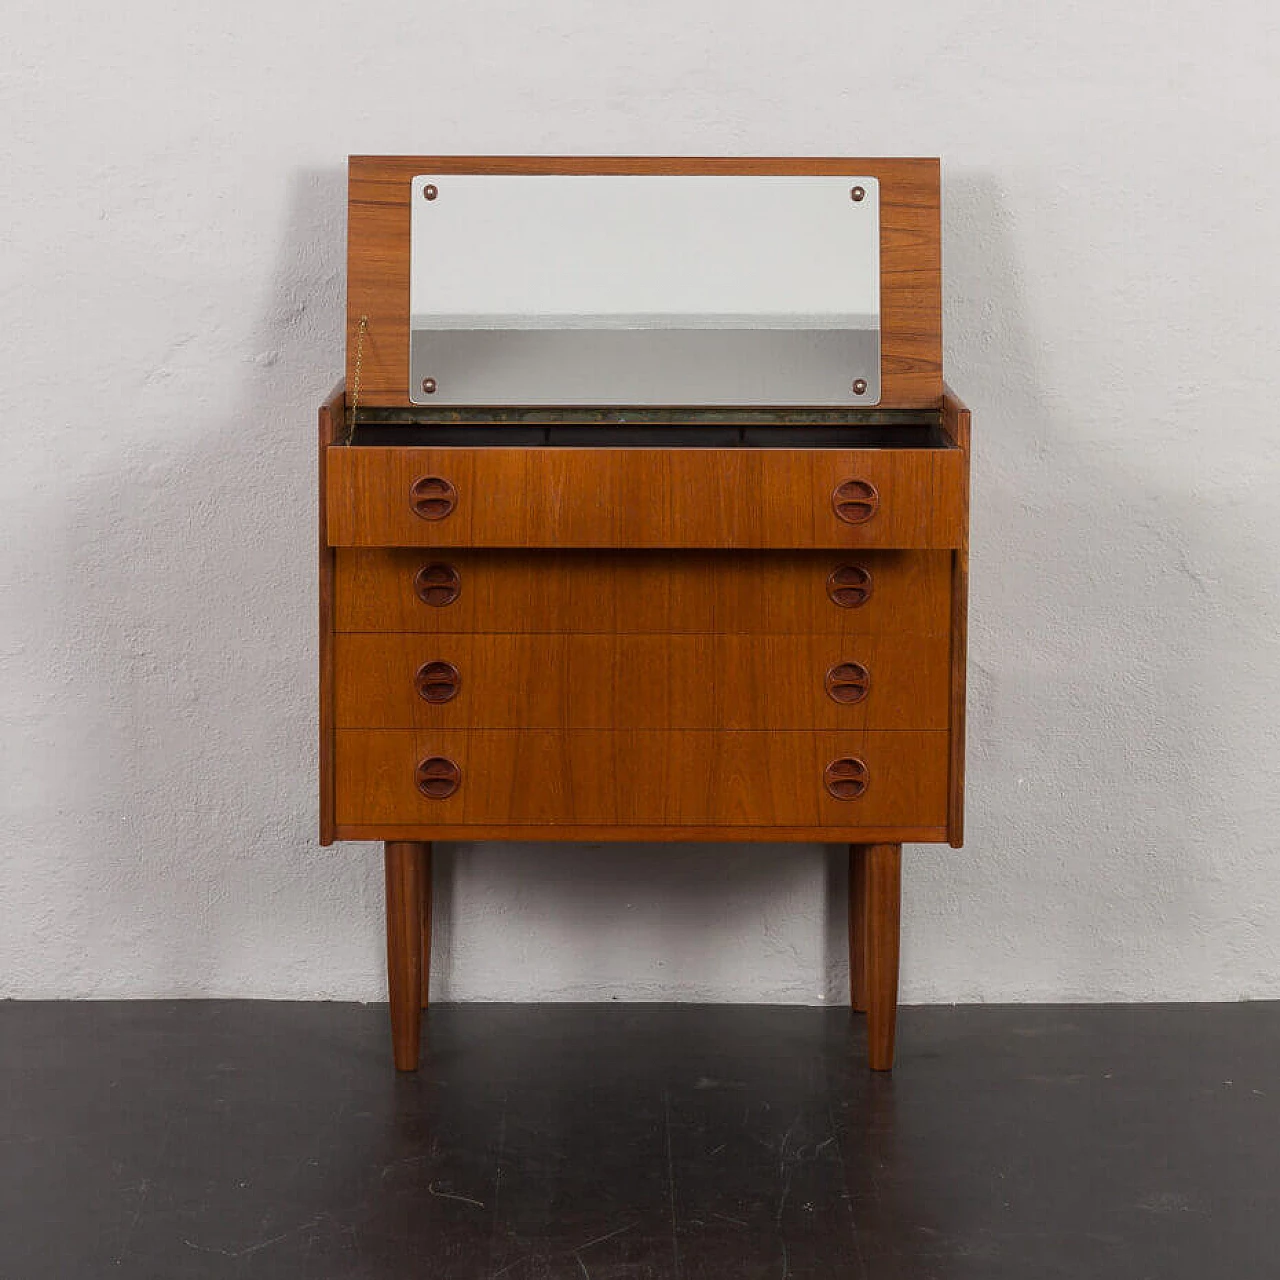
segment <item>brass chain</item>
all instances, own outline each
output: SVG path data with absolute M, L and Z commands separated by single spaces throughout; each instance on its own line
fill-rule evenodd
M 364 336 L 368 326 L 368 316 L 365 314 L 360 317 L 357 336 L 357 346 L 353 377 L 352 395 L 350 405 L 348 426 L 345 443 L 350 444 L 354 431 L 359 402 L 360 393 Z

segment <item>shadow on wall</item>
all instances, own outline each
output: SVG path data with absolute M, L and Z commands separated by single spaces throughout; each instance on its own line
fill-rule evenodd
M 174 351 L 194 340 L 179 327 L 196 315 L 209 356 L 204 395 L 157 418 L 149 439 L 135 433 L 119 467 L 67 496 L 66 562 L 74 578 L 66 597 L 77 601 L 85 700 L 96 712 L 96 731 L 73 744 L 74 772 L 94 777 L 104 798 L 79 850 L 66 852 L 83 871 L 87 954 L 126 956 L 124 978 L 82 976 L 88 993 L 314 995 L 345 989 L 371 963 L 372 941 L 335 936 L 334 922 L 375 910 L 375 877 L 359 860 L 318 854 L 315 847 L 315 410 L 340 373 L 345 169 L 295 174 L 274 275 L 263 298 L 245 280 L 245 307 L 259 314 L 247 333 L 215 301 L 226 281 L 189 282 L 187 308 L 174 321 Z M 154 414 L 174 370 L 159 364 L 119 395 L 131 415 Z
M 1179 991 L 1178 958 L 1193 958 L 1214 891 L 1204 872 L 1233 777 L 1230 693 L 1213 685 L 1203 660 L 1212 629 L 1214 586 L 1193 568 L 1232 554 L 1195 489 L 1194 468 L 1170 466 L 1169 449 L 1179 438 L 1195 452 L 1200 423 L 1169 387 L 1167 401 L 1153 402 L 1141 391 L 1151 337 L 1111 304 L 1114 245 L 1099 247 L 1096 270 L 1083 279 L 1065 278 L 1058 263 L 1036 263 L 1035 278 L 1019 256 L 1011 212 L 994 176 L 959 173 L 946 182 L 944 248 L 948 377 L 975 412 L 968 729 L 968 849 L 912 852 L 905 876 L 904 997 L 980 999 L 994 988 L 1018 998 L 1167 998 Z M 1061 329 L 1062 317 L 1035 317 L 1028 296 L 1030 289 L 1094 323 L 1068 350 L 1048 348 L 1036 335 Z M 1052 223 L 1081 215 L 1055 186 L 1025 216 Z
M 433 993 L 435 999 L 515 999 L 759 1001 L 814 1004 L 822 1000 L 823 936 L 820 906 L 821 855 L 817 846 L 762 844 L 469 844 L 436 846 Z M 465 919 L 455 908 L 466 903 Z

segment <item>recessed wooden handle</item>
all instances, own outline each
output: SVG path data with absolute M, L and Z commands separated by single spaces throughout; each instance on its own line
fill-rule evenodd
M 832 506 L 837 517 L 844 522 L 856 525 L 866 523 L 877 513 L 880 503 L 879 495 L 875 486 L 868 481 L 857 479 L 850 479 L 837 486 L 832 495 Z
M 454 665 L 445 661 L 431 661 L 420 666 L 415 674 L 414 681 L 415 690 L 422 699 L 430 703 L 437 704 L 447 703 L 457 696 L 460 686 L 460 673 Z
M 856 662 L 845 662 L 831 667 L 826 674 L 824 684 L 827 695 L 835 702 L 847 705 L 859 703 L 868 696 L 870 684 L 870 673 L 866 667 Z
M 824 785 L 830 795 L 838 801 L 853 801 L 864 795 L 869 784 L 869 772 L 865 762 L 855 757 L 842 757 L 830 762 L 824 772 Z
M 418 598 L 426 604 L 433 607 L 443 607 L 451 604 L 459 598 L 461 582 L 458 570 L 451 564 L 435 562 L 425 565 L 416 574 L 414 580 L 414 591 Z
M 870 599 L 873 589 L 872 576 L 869 571 L 859 565 L 843 565 L 834 570 L 828 577 L 826 587 L 829 598 L 837 605 L 844 608 L 855 608 L 865 604 Z
M 461 770 L 455 762 L 447 758 L 436 756 L 424 759 L 417 765 L 415 773 L 415 783 L 419 791 L 428 798 L 440 800 L 449 798 L 459 789 L 461 778 Z
M 446 479 L 435 476 L 421 477 L 412 484 L 410 492 L 410 506 L 414 513 L 424 520 L 437 521 L 448 517 L 454 510 L 457 500 L 456 488 Z

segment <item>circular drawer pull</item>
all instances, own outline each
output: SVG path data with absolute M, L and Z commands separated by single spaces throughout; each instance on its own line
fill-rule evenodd
M 824 683 L 826 693 L 834 701 L 841 704 L 849 705 L 861 702 L 868 696 L 870 685 L 870 673 L 866 667 L 856 661 L 834 665 L 827 671 Z
M 429 476 L 420 478 L 413 483 L 410 492 L 410 505 L 414 514 L 425 520 L 434 521 L 444 519 L 453 512 L 457 501 L 457 491 L 450 482 L 440 477 Z
M 415 783 L 419 791 L 428 798 L 442 800 L 450 797 L 460 788 L 461 772 L 456 762 L 444 757 L 435 756 L 426 758 L 419 763 L 415 772 Z
M 880 503 L 879 494 L 874 485 L 867 481 L 855 479 L 850 479 L 837 486 L 832 495 L 832 506 L 837 517 L 844 522 L 856 525 L 866 523 L 877 513 Z
M 871 597 L 873 588 L 872 577 L 868 570 L 857 565 L 843 565 L 834 570 L 827 579 L 826 587 L 829 598 L 838 606 L 845 608 L 854 608 L 865 604 Z
M 827 792 L 838 801 L 853 801 L 864 795 L 869 784 L 869 772 L 865 763 L 860 759 L 853 757 L 842 757 L 830 762 L 824 772 L 824 784 Z
M 460 593 L 460 575 L 453 565 L 437 562 L 428 564 L 419 570 L 415 576 L 413 585 L 415 594 L 425 604 L 435 607 L 443 607 L 451 604 L 457 600 Z
M 419 696 L 429 703 L 438 704 L 447 703 L 457 696 L 460 686 L 460 674 L 454 665 L 445 661 L 431 661 L 420 666 L 414 676 L 414 687 Z

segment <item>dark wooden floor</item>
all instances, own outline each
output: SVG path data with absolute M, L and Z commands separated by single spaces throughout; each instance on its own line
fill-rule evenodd
M 390 1068 L 384 1006 L 218 1002 L 211 1003 L 0 1004 L 0 1276 L 7 1280 L 205 1277 L 615 1279 L 634 1277 L 731 1280 L 795 1277 L 1153 1278 L 1280 1277 L 1280 1005 L 905 1008 L 894 1076 L 867 1073 L 859 1025 L 846 1011 L 752 1006 L 439 1006 L 430 1011 L 423 1071 L 398 1078 Z

